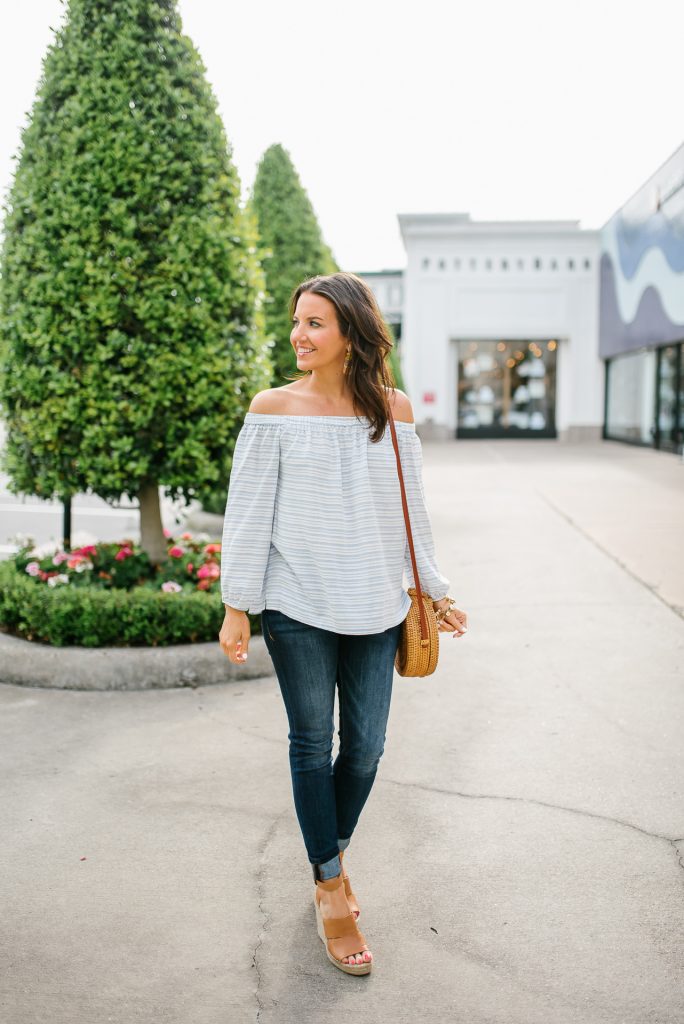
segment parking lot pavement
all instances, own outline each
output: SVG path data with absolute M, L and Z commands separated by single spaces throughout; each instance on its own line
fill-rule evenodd
M 347 977 L 328 963 L 315 927 L 311 873 L 292 805 L 286 718 L 276 680 L 269 677 L 195 690 L 83 693 L 0 686 L 0 899 L 2 903 L 0 998 L 3 1024 L 138 1024 L 327 1024 L 345 1019 L 371 1024 L 438 1021 L 489 1024 L 678 1024 L 684 1019 L 684 806 L 680 752 L 684 718 L 683 467 L 676 457 L 613 443 L 560 445 L 550 441 L 424 443 L 424 479 L 439 561 L 470 624 L 464 639 L 443 638 L 438 671 L 426 679 L 396 677 L 385 752 L 345 861 L 363 912 L 360 924 L 377 961 L 370 977 Z

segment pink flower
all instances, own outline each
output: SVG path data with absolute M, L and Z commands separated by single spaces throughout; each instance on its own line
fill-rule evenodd
M 197 573 L 198 579 L 203 579 L 212 580 L 218 578 L 220 574 L 220 567 L 215 563 L 206 563 L 201 566 Z
M 182 590 L 182 588 L 179 584 L 174 581 L 167 581 L 161 584 L 161 589 L 166 592 L 178 592 Z
M 167 538 L 171 537 L 171 531 L 166 528 L 164 528 L 163 531 L 164 536 Z
M 119 561 L 123 561 L 128 557 L 133 555 L 133 551 L 129 546 L 124 546 L 119 550 L 115 556 L 115 560 Z
M 41 570 L 39 562 L 33 561 L 28 563 L 25 569 L 26 573 L 34 577 L 40 574 Z
M 203 550 L 207 554 L 211 554 L 216 553 L 221 551 L 221 543 L 213 543 L 205 546 Z
M 53 559 L 53 565 L 57 566 L 69 559 L 70 555 L 63 551 L 56 553 Z
M 207 590 L 211 585 L 211 581 L 206 579 L 202 579 L 197 585 L 197 589 L 203 590 Z
M 193 570 L 193 563 L 189 562 L 187 565 L 187 570 L 190 574 Z
M 183 557 L 184 553 L 183 547 L 175 546 L 170 548 L 168 554 L 172 557 L 179 558 Z
M 191 532 L 186 532 L 181 535 L 181 539 L 186 540 L 191 540 L 193 536 Z

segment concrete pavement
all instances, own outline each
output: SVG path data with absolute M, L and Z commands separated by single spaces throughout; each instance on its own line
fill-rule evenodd
M 275 679 L 245 680 L 196 690 L 84 693 L 0 686 L 0 901 L 0 1018 L 4 1024 L 249 1024 L 456 1022 L 470 1024 L 680 1024 L 684 1017 L 684 805 L 680 748 L 684 723 L 684 466 L 673 456 L 607 442 L 574 446 L 541 441 L 424 443 L 425 485 L 441 564 L 471 627 L 464 639 L 444 639 L 437 674 L 425 679 L 396 679 L 386 745 L 377 779 L 345 858 L 377 965 L 370 977 L 347 977 L 328 963 L 315 929 L 312 879 L 292 804 L 285 714 Z

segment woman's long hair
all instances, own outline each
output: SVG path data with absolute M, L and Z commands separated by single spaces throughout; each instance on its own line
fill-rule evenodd
M 299 284 L 292 294 L 289 306 L 290 319 L 294 316 L 298 299 L 303 292 L 310 292 L 324 296 L 333 303 L 340 332 L 351 344 L 351 357 L 346 373 L 346 381 L 351 392 L 353 406 L 357 415 L 364 415 L 371 421 L 372 431 L 370 437 L 372 441 L 379 441 L 383 436 L 389 417 L 389 396 L 386 388 L 394 388 L 396 384 L 388 358 L 394 343 L 372 291 L 363 279 L 349 272 L 338 272 L 328 275 L 316 275 Z M 312 371 L 296 371 L 289 379 L 301 379 Z

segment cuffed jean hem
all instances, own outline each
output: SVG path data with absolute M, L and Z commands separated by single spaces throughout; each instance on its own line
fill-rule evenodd
M 329 860 L 319 864 L 312 864 L 312 870 L 314 877 L 324 880 L 334 877 L 341 873 L 341 861 L 338 855 Z M 345 839 L 338 839 L 338 846 L 340 851 L 346 850 L 351 840 L 351 836 Z
M 341 863 L 339 854 L 328 860 L 321 863 L 312 863 L 312 872 L 315 880 L 327 880 L 335 877 L 341 874 Z

